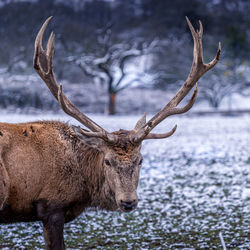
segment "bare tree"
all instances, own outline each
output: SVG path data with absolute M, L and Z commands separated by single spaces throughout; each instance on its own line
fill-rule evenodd
M 216 109 L 219 107 L 222 101 L 225 97 L 228 98 L 228 110 L 230 111 L 232 108 L 232 95 L 236 93 L 243 95 L 242 94 L 246 93 L 247 87 L 249 83 L 247 77 L 248 68 L 243 61 L 238 58 L 232 59 L 225 59 L 225 57 L 213 72 L 212 72 L 206 77 L 201 80 L 203 82 L 200 91 L 200 98 L 208 101 L 210 105 Z
M 135 82 L 142 82 L 145 75 L 145 73 L 136 63 L 135 58 L 140 58 L 142 62 L 144 56 L 148 55 L 157 44 L 157 39 L 155 39 L 149 43 L 141 41 L 139 39 L 129 42 L 130 41 L 115 42 L 112 39 L 112 25 L 108 25 L 107 27 L 98 31 L 97 38 L 97 47 L 96 52 L 88 53 L 83 53 L 81 57 L 77 56 L 69 56 L 68 61 L 74 62 L 83 71 L 85 75 L 97 80 L 104 85 L 107 86 L 107 90 L 109 99 L 108 104 L 108 114 L 112 115 L 116 113 L 116 94 L 129 86 Z

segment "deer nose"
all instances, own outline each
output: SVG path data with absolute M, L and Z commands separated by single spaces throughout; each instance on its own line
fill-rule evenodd
M 136 200 L 130 201 L 125 201 L 121 200 L 121 205 L 122 207 L 125 211 L 129 211 L 133 210 L 136 206 Z

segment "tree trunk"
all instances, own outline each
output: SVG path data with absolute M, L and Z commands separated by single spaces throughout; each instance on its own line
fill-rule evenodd
M 109 99 L 108 114 L 110 115 L 114 115 L 116 113 L 115 106 L 116 102 L 115 104 L 116 93 L 112 92 L 109 92 Z

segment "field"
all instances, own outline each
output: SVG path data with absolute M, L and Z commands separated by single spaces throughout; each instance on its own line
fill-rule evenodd
M 170 130 L 177 122 L 178 126 L 176 133 L 168 139 L 160 140 L 145 141 L 142 150 L 144 159 L 138 191 L 139 199 L 139 204 L 137 209 L 131 213 L 112 212 L 89 210 L 77 219 L 65 226 L 65 236 L 66 244 L 69 249 L 222 249 L 219 233 L 223 236 L 227 249 L 250 249 L 250 115 L 234 117 L 208 116 L 199 117 L 185 116 L 172 118 L 157 128 L 158 132 Z M 20 223 L 0 226 L 0 249 L 26 248 L 35 249 L 44 248 L 41 223 Z M 90 116 L 98 123 L 110 131 L 121 128 L 132 129 L 138 117 L 132 116 L 116 117 Z M 17 122 L 41 119 L 54 119 L 75 122 L 64 116 L 57 117 L 53 115 L 32 117 L 19 115 L 6 115 L 0 117 L 0 121 Z

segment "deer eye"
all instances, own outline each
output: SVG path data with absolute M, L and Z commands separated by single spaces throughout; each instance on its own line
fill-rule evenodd
M 107 166 L 111 166 L 111 164 L 109 160 L 107 159 L 104 160 L 104 161 Z
M 143 161 L 142 157 L 139 162 L 139 165 L 141 165 Z

